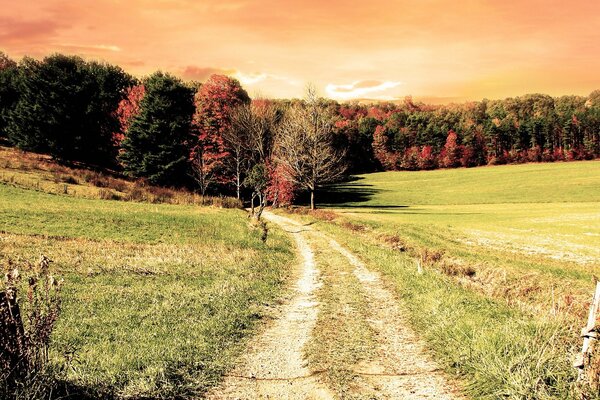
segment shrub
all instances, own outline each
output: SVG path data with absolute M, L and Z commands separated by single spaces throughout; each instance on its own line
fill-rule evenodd
M 88 183 L 92 184 L 92 185 L 97 187 L 102 188 L 108 187 L 108 182 L 107 178 L 102 175 L 101 173 L 92 171 L 87 172 L 83 174 L 83 179 Z
M 15 346 L 11 348 L 19 361 L 17 365 L 6 364 L 2 367 L 11 366 L 11 370 L 2 370 L 0 377 L 0 396 L 5 395 L 9 398 L 49 398 L 56 380 L 52 378 L 53 372 L 48 363 L 48 351 L 53 330 L 60 313 L 61 301 L 60 292 L 62 280 L 58 281 L 50 274 L 49 269 L 50 260 L 42 254 L 38 267 L 28 279 L 26 300 L 22 306 L 24 318 L 17 312 L 2 313 L 10 320 L 2 321 L 4 330 L 9 326 L 16 327 L 13 337 Z M 16 297 L 21 278 L 18 269 L 14 270 L 6 275 L 5 290 L 7 301 L 4 305 L 8 306 Z M 3 343 L 4 350 L 7 343 Z
M 129 192 L 127 196 L 127 200 L 132 201 L 146 201 L 147 199 L 147 195 L 145 191 L 139 187 L 135 186 L 129 191 Z
M 55 176 L 54 181 L 56 183 L 79 184 L 77 183 L 79 183 L 77 179 L 74 176 L 66 174 L 62 174 L 62 175 Z
M 127 183 L 120 179 L 108 178 L 107 181 L 107 187 L 119 192 L 124 192 L 126 191 L 128 187 Z
M 171 189 L 161 187 L 151 186 L 147 188 L 148 192 L 154 196 L 150 199 L 152 203 L 166 203 L 173 199 L 174 195 L 174 191 Z
M 118 194 L 109 189 L 100 189 L 98 193 L 99 198 L 105 200 L 121 200 L 121 196 Z
M 231 209 L 235 208 L 242 209 L 243 207 L 242 201 L 234 197 L 222 196 L 217 197 L 213 197 L 205 198 L 205 204 L 208 204 L 214 207 Z

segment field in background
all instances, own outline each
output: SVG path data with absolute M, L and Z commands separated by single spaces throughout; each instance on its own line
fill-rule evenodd
M 290 242 L 281 232 L 272 229 L 266 244 L 261 241 L 259 232 L 250 229 L 244 211 L 193 206 L 98 200 L 46 193 L 0 183 L 0 263 L 4 272 L 17 266 L 26 278 L 42 253 L 52 259 L 51 272 L 65 280 L 63 291 L 63 309 L 53 336 L 50 359 L 63 371 L 60 375 L 70 390 L 86 394 L 91 398 L 116 396 L 173 398 L 181 395 L 196 396 L 220 380 L 222 374 L 239 352 L 255 321 L 265 315 L 265 305 L 272 304 L 280 293 L 294 256 Z M 43 177 L 26 171 L 35 180 L 47 182 Z
M 426 251 L 425 257 L 444 258 L 447 265 L 440 266 L 451 273 L 471 275 L 468 283 L 492 294 L 551 310 L 562 307 L 578 315 L 585 312 L 582 304 L 572 305 L 574 298 L 587 299 L 593 289 L 593 275 L 600 275 L 600 161 L 516 165 L 479 168 L 413 172 L 386 172 L 359 176 L 353 181 L 337 187 L 339 203 L 329 204 L 350 220 L 366 226 L 385 236 L 383 240 L 389 242 L 400 241 L 404 247 L 413 248 L 415 254 Z

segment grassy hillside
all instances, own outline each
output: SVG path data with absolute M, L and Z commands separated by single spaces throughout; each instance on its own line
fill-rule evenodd
M 377 173 L 358 175 L 358 180 L 339 186 L 339 190 L 353 192 L 344 199 L 345 206 L 394 206 L 520 203 L 579 202 L 600 202 L 600 161 L 588 161 L 586 162 L 552 163 L 543 163 L 471 168 L 443 169 L 439 170 L 410 172 L 406 171 Z M 361 201 L 354 201 L 353 197 L 362 195 Z
M 53 336 L 51 359 L 71 392 L 87 393 L 92 399 L 97 396 L 173 398 L 179 396 L 195 397 L 218 381 L 242 347 L 244 337 L 250 333 L 256 320 L 265 314 L 265 306 L 276 300 L 286 279 L 293 256 L 290 242 L 281 232 L 272 230 L 266 243 L 261 242 L 259 234 L 248 227 L 244 211 L 181 205 L 156 204 L 86 199 L 67 195 L 55 195 L 0 183 L 0 264 L 6 270 L 17 266 L 25 277 L 31 274 L 41 253 L 53 260 L 50 272 L 65 279 L 62 312 Z

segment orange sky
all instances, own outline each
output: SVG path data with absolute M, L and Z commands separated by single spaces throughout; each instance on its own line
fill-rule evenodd
M 373 0 L 267 0 L 257 1 L 235 0 L 0 0 L 0 49 L 17 60 L 24 55 L 39 57 L 54 52 L 73 53 L 118 64 L 133 74 L 144 75 L 160 68 L 188 79 L 204 80 L 211 72 L 227 73 L 239 79 L 251 95 L 260 94 L 271 97 L 300 97 L 307 82 L 315 83 L 323 95 L 341 100 L 355 98 L 391 99 L 408 95 L 440 101 L 507 97 L 533 92 L 586 95 L 600 85 L 600 1 L 512 0 L 499 1 Z

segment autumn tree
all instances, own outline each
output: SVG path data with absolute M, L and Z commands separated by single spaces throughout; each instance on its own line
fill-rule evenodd
M 296 191 L 295 184 L 288 178 L 291 174 L 286 169 L 287 167 L 283 164 L 276 161 L 267 164 L 269 179 L 267 190 L 267 200 L 271 201 L 272 207 L 287 206 L 291 205 L 295 197 Z
M 205 192 L 209 186 L 217 182 L 225 184 L 235 181 L 237 187 L 239 183 L 236 178 L 235 163 L 229 163 L 231 154 L 235 149 L 229 147 L 236 144 L 224 140 L 224 135 L 233 138 L 240 132 L 231 130 L 231 121 L 233 110 L 240 105 L 247 104 L 250 100 L 248 95 L 237 80 L 223 75 L 212 75 L 199 89 L 195 97 L 196 110 L 193 119 L 193 129 L 194 139 L 191 156 L 197 181 L 203 182 L 204 188 L 201 183 L 201 191 Z
M 461 166 L 461 162 L 463 154 L 463 148 L 458 142 L 458 138 L 456 133 L 453 130 L 449 131 L 443 151 L 441 155 L 441 163 L 444 167 L 451 168 L 455 168 Z
M 308 87 L 305 100 L 301 103 L 294 104 L 287 109 L 278 128 L 276 144 L 277 160 L 283 164 L 289 179 L 301 188 L 310 192 L 310 203 L 311 209 L 315 209 L 315 191 L 324 184 L 332 182 L 342 177 L 345 170 L 344 155 L 333 147 L 333 133 L 334 115 L 330 108 L 323 107 L 313 87 Z
M 144 80 L 145 94 L 140 103 L 140 111 L 132 120 L 125 138 L 122 143 L 123 152 L 120 156 L 126 173 L 132 176 L 147 178 L 152 184 L 167 185 L 174 185 L 184 183 L 188 174 L 189 162 L 190 125 L 194 110 L 193 99 L 193 89 L 185 85 L 178 79 L 168 74 L 157 72 Z
M 115 132 L 113 136 L 113 140 L 118 147 L 124 138 L 134 118 L 139 115 L 141 101 L 145 94 L 145 88 L 143 84 L 138 84 L 128 88 L 124 97 L 120 102 L 116 112 L 119 123 L 119 131 Z

